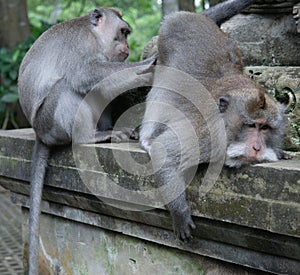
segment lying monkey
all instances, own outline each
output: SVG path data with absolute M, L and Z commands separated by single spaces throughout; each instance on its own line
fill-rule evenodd
M 166 17 L 161 26 L 158 39 L 158 59 L 154 77 L 154 84 L 147 97 L 145 113 L 140 133 L 140 144 L 149 154 L 156 171 L 155 176 L 159 187 L 170 185 L 162 191 L 162 196 L 166 205 L 170 212 L 173 220 L 173 226 L 176 236 L 183 240 L 190 238 L 191 232 L 195 225 L 191 217 L 191 211 L 186 200 L 185 189 L 192 178 L 189 174 L 189 168 L 200 163 L 205 163 L 223 161 L 230 167 L 239 167 L 244 164 L 276 160 L 289 157 L 281 149 L 285 129 L 284 108 L 263 91 L 256 83 L 243 74 L 240 54 L 233 41 L 218 28 L 218 24 L 254 1 L 247 1 L 229 0 L 201 14 L 182 12 L 175 13 Z M 194 79 L 186 80 L 180 76 L 180 72 L 189 76 Z M 167 83 L 172 84 L 175 90 L 169 90 Z M 195 78 L 200 84 L 191 84 Z M 176 80 L 176 69 L 179 75 Z

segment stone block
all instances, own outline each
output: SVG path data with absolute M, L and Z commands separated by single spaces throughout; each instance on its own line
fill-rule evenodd
M 41 251 L 40 263 L 44 268 L 45 274 L 64 270 L 69 274 L 78 274 L 86 269 L 86 274 L 93 274 L 94 270 L 120 272 L 122 264 L 126 272 L 134 268 L 146 275 L 148 270 L 158 270 L 163 265 L 171 272 L 182 271 L 183 273 L 196 274 L 209 271 L 206 257 L 223 260 L 222 269 L 231 274 L 225 262 L 281 274 L 296 274 L 300 267 L 300 235 L 299 224 L 300 202 L 299 198 L 300 172 L 300 159 L 296 154 L 292 160 L 254 165 L 237 169 L 224 168 L 216 181 L 207 192 L 203 193 L 201 188 L 202 180 L 207 170 L 207 165 L 200 165 L 194 179 L 187 189 L 188 199 L 191 205 L 193 218 L 197 227 L 193 232 L 194 239 L 188 243 L 182 243 L 174 239 L 171 217 L 162 204 L 155 205 L 155 196 L 148 206 L 146 193 L 155 187 L 153 176 L 142 173 L 138 175 L 130 170 L 131 160 L 146 164 L 149 160 L 149 156 L 134 143 L 128 144 L 110 144 L 82 145 L 75 153 L 72 147 L 57 148 L 52 152 L 47 170 L 43 194 L 40 251 Z M 22 130 L 0 131 L 0 185 L 11 191 L 13 201 L 23 207 L 23 215 L 24 247 L 27 252 L 28 207 L 29 203 L 29 177 L 34 135 L 32 130 Z M 140 258 L 137 255 L 144 247 L 153 254 Z M 135 192 L 136 196 L 140 196 L 140 201 L 133 201 L 130 192 Z M 179 258 L 177 270 L 170 264 Z M 132 255 L 125 246 L 126 242 L 131 247 Z M 111 250 L 115 251 L 107 264 Z M 161 253 L 166 253 L 166 258 L 160 257 Z M 245 274 L 240 269 L 235 274 Z M 125 258 L 128 253 L 133 256 Z M 150 263 L 155 263 L 155 268 Z
M 299 46 L 299 36 L 293 15 L 291 14 L 239 14 L 222 24 L 221 28 L 235 40 L 242 54 L 242 59 L 245 66 L 255 65 L 260 66 L 264 65 L 271 66 L 299 66 L 300 55 Z

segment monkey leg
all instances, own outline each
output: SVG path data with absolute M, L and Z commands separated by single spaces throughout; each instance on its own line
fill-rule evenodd
M 163 172 L 158 170 L 158 174 L 156 177 L 158 183 L 167 184 L 161 187 L 161 194 L 164 201 L 168 210 L 170 211 L 172 219 L 174 233 L 177 238 L 183 241 L 187 241 L 191 236 L 191 229 L 195 229 L 195 225 L 193 221 L 191 216 L 191 212 L 190 208 L 186 199 L 186 194 L 185 190 L 186 186 L 185 178 L 182 176 L 175 175 L 167 169 Z
M 191 236 L 191 229 L 195 229 L 196 227 L 192 219 L 191 215 L 191 211 L 189 206 L 186 200 L 186 196 L 185 192 L 183 192 L 174 200 L 168 204 L 167 203 L 167 208 L 168 208 L 171 214 L 173 222 L 173 227 L 176 237 L 184 241 L 188 240 Z
M 189 163 L 187 163 L 188 156 L 183 143 L 179 141 L 179 137 L 174 132 L 169 129 L 162 133 L 158 137 L 151 141 L 150 138 L 149 151 L 153 167 L 154 168 L 156 181 L 161 191 L 161 195 L 163 199 L 164 203 L 171 214 L 173 223 L 173 229 L 176 237 L 184 241 L 188 240 L 191 236 L 191 229 L 195 229 L 195 225 L 192 220 L 190 208 L 186 199 L 186 194 L 185 190 L 188 182 L 192 179 L 192 174 L 188 173 Z

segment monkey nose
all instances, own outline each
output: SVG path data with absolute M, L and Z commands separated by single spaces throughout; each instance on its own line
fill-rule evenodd
M 261 149 L 259 145 L 255 145 L 251 148 L 253 148 L 253 150 L 257 152 L 261 150 L 259 149 Z

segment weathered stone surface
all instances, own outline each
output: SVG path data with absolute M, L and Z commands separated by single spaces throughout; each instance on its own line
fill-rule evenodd
M 253 13 L 274 14 L 287 13 L 291 13 L 294 5 L 300 0 L 256 0 L 255 3 L 248 8 L 244 10 L 244 12 Z
M 146 45 L 144 48 L 143 52 L 141 56 L 141 60 L 143 60 L 155 54 L 157 54 L 158 50 L 157 45 L 158 40 L 158 36 L 154 36 Z
M 221 28 L 233 38 L 237 43 L 237 45 L 241 51 L 243 61 L 245 66 L 254 65 L 270 65 L 299 66 L 300 54 L 299 48 L 300 38 L 296 26 L 295 21 L 292 14 L 288 15 L 284 15 L 272 14 L 268 15 L 252 14 L 240 14 L 235 16 L 223 24 L 222 24 Z
M 262 164 L 236 169 L 224 168 L 219 178 L 208 193 L 199 199 L 201 188 L 201 180 L 207 171 L 205 165 L 199 167 L 197 175 L 188 189 L 188 194 L 195 216 L 206 217 L 272 231 L 271 224 L 275 223 L 269 219 L 273 201 L 284 205 L 291 204 L 300 207 L 298 188 L 300 177 L 300 168 L 299 161 L 297 157 L 291 160 L 267 164 Z M 59 148 L 53 151 L 46 176 L 45 185 L 51 187 L 73 192 L 96 196 L 103 199 L 112 199 L 111 204 L 123 202 L 133 203 L 134 193 L 141 197 L 132 207 L 143 207 L 149 198 L 150 208 L 154 206 L 163 209 L 162 204 L 156 197 L 150 197 L 145 191 L 155 189 L 155 183 L 152 175 L 147 176 L 130 173 L 130 167 L 120 167 L 121 160 L 130 165 L 129 156 L 141 163 L 149 161 L 148 155 L 134 143 L 130 143 L 128 148 L 126 144 L 110 144 L 82 145 L 77 153 L 82 162 L 79 164 L 74 161 L 72 148 Z M 30 130 L 24 130 L 26 138 L 20 139 L 23 130 L 14 130 L 10 131 L 0 131 L 1 148 L 0 153 L 0 175 L 15 180 L 29 182 L 31 155 L 34 135 L 29 134 Z M 18 186 L 22 186 L 20 191 L 24 192 L 24 184 L 14 184 L 14 191 L 18 193 Z M 2 183 L 7 188 L 12 184 L 3 179 Z M 276 224 L 286 222 L 279 219 Z M 261 205 L 262 210 L 258 210 L 257 205 Z M 281 232 L 276 233 L 290 234 L 290 232 Z M 290 219 L 294 219 L 294 215 L 291 215 Z M 94 153 L 96 162 L 92 157 Z
M 297 28 L 297 32 L 300 33 L 300 26 L 299 22 L 300 16 L 300 2 L 296 4 L 293 9 L 293 16 L 296 21 Z
M 170 247 L 181 249 L 180 255 L 186 261 L 191 261 L 191 265 L 206 270 L 199 255 L 207 256 L 221 260 L 272 272 L 294 274 L 300 267 L 300 201 L 299 197 L 300 175 L 300 159 L 296 156 L 292 160 L 233 169 L 224 168 L 218 180 L 206 194 L 201 195 L 201 180 L 206 172 L 206 165 L 201 165 L 194 180 L 187 191 L 197 229 L 193 232 L 194 240 L 188 244 L 182 244 L 173 238 L 171 217 L 161 204 L 143 210 L 148 196 L 143 192 L 155 187 L 153 177 L 142 174 L 138 175 L 130 173 L 130 158 L 141 163 L 146 163 L 150 160 L 146 153 L 135 144 L 102 144 L 98 145 L 84 145 L 74 154 L 81 160 L 76 162 L 72 148 L 59 148 L 51 153 L 50 164 L 46 176 L 42 210 L 44 214 L 42 225 L 43 255 L 41 259 L 46 271 L 49 267 L 54 271 L 55 259 L 59 259 L 65 269 L 69 268 L 67 261 L 76 262 L 80 256 L 84 261 L 80 267 L 91 266 L 101 269 L 104 263 L 95 261 L 103 253 L 109 253 L 109 249 L 117 248 L 116 255 L 120 255 L 120 263 L 117 258 L 112 263 L 114 270 L 124 260 L 123 256 L 126 250 L 119 250 L 118 242 L 127 239 L 124 235 L 134 237 L 138 248 L 147 240 L 161 245 L 160 249 L 171 255 L 166 258 L 166 267 L 170 268 L 168 260 L 175 259 Z M 34 142 L 33 130 L 0 131 L 0 185 L 12 191 L 13 200 L 24 207 L 28 207 L 29 179 L 32 147 Z M 141 197 L 140 204 L 133 204 L 127 190 L 137 192 Z M 75 238 L 86 229 L 87 237 L 82 243 Z M 101 238 L 106 238 L 109 246 L 99 248 Z M 179 268 L 189 271 L 183 262 L 179 261 Z M 99 236 L 98 240 L 92 241 L 89 236 Z M 158 252 L 149 261 L 160 258 Z M 98 163 L 93 160 L 93 155 L 97 157 Z M 86 256 L 87 250 L 91 253 L 90 257 Z M 27 215 L 24 220 L 26 230 Z M 121 186 L 123 191 L 118 195 Z M 54 225 L 49 227 L 50 221 Z M 63 221 L 55 217 L 63 218 Z
M 169 257 L 173 257 L 172 250 L 167 247 L 179 248 L 181 257 L 186 261 L 190 261 L 190 266 L 198 266 L 207 271 L 208 266 L 199 255 L 207 256 L 264 270 L 272 271 L 281 274 L 297 274 L 300 264 L 297 259 L 299 246 L 297 242 L 279 235 L 273 237 L 264 232 L 249 231 L 244 228 L 225 228 L 221 225 L 217 225 L 212 222 L 202 223 L 204 234 L 199 237 L 195 237 L 192 242 L 184 244 L 175 240 L 171 232 L 161 228 L 104 215 L 63 206 L 57 207 L 55 203 L 43 202 L 43 208 L 41 236 L 42 240 L 41 249 L 42 253 L 40 260 L 43 270 L 55 270 L 62 266 L 65 270 L 70 268 L 70 262 L 76 261 L 78 257 L 84 259 L 86 264 L 101 270 L 102 264 L 99 253 L 101 250 L 107 256 L 111 250 L 116 252 L 116 263 L 109 262 L 114 274 L 123 258 L 119 253 L 118 239 L 124 240 L 129 245 L 131 241 L 126 236 L 134 237 L 142 240 L 135 240 L 135 246 L 142 246 L 147 248 L 147 241 L 160 244 L 160 251 L 166 253 L 166 258 L 161 258 L 169 269 Z M 248 274 L 245 270 L 229 266 L 229 270 L 226 265 L 217 271 L 227 274 Z M 266 251 L 266 247 L 270 248 L 269 254 L 243 248 L 243 246 L 232 246 L 238 240 L 244 244 L 253 245 L 253 241 L 257 243 L 258 251 Z M 23 209 L 24 217 L 24 240 L 26 240 L 28 225 L 27 211 Z M 14 198 L 25 206 L 29 200 L 18 195 Z M 98 240 L 105 236 L 109 245 L 99 246 Z M 227 237 L 226 241 L 219 241 L 220 231 Z M 178 267 L 186 271 L 186 267 L 179 260 Z M 157 254 L 153 254 L 152 263 L 157 262 Z M 141 270 L 146 274 L 148 269 L 147 263 Z M 258 271 L 249 271 L 249 274 L 260 274 Z M 82 266 L 75 265 L 75 270 L 80 270 Z M 68 270 L 69 274 L 74 274 L 74 271 Z M 49 222 L 54 226 L 49 228 Z M 128 251 L 126 255 L 133 255 Z M 212 268 L 217 267 L 216 262 Z M 58 218 L 64 218 L 63 222 Z M 96 229 L 98 234 L 93 233 Z M 211 235 L 206 233 L 212 231 Z M 286 255 L 284 257 L 275 255 Z M 160 271 L 156 266 L 155 270 Z M 76 249 L 71 244 L 76 245 Z M 95 274 L 89 272 L 86 274 Z
M 161 233 L 161 239 L 168 237 L 170 233 L 161 231 L 135 223 L 129 223 L 123 220 L 114 221 L 112 226 L 115 230 L 111 230 L 109 217 L 100 216 L 105 223 L 104 228 L 99 222 L 96 215 L 91 213 L 89 218 L 88 213 L 83 213 L 83 217 L 90 219 L 85 223 L 79 223 L 71 219 L 63 219 L 54 215 L 42 215 L 40 229 L 41 227 L 41 241 L 40 264 L 41 274 L 53 274 L 53 270 L 59 271 L 65 274 L 88 274 L 92 275 L 97 274 L 141 274 L 145 275 L 160 274 L 187 274 L 196 275 L 207 274 L 216 275 L 220 274 L 227 275 L 256 275 L 261 273 L 256 271 L 204 257 L 196 254 L 187 252 L 183 249 L 176 249 L 162 244 L 158 244 L 151 242 L 155 234 Z M 28 211 L 23 208 L 24 230 L 24 237 L 26 240 L 28 224 Z M 208 251 L 213 249 L 213 244 L 204 240 L 200 245 Z M 80 216 L 80 210 L 77 210 L 76 216 Z M 140 240 L 136 237 L 143 236 Z M 168 244 L 168 239 L 164 242 Z M 93 222 L 93 226 L 89 225 Z M 131 234 L 127 234 L 129 230 Z

